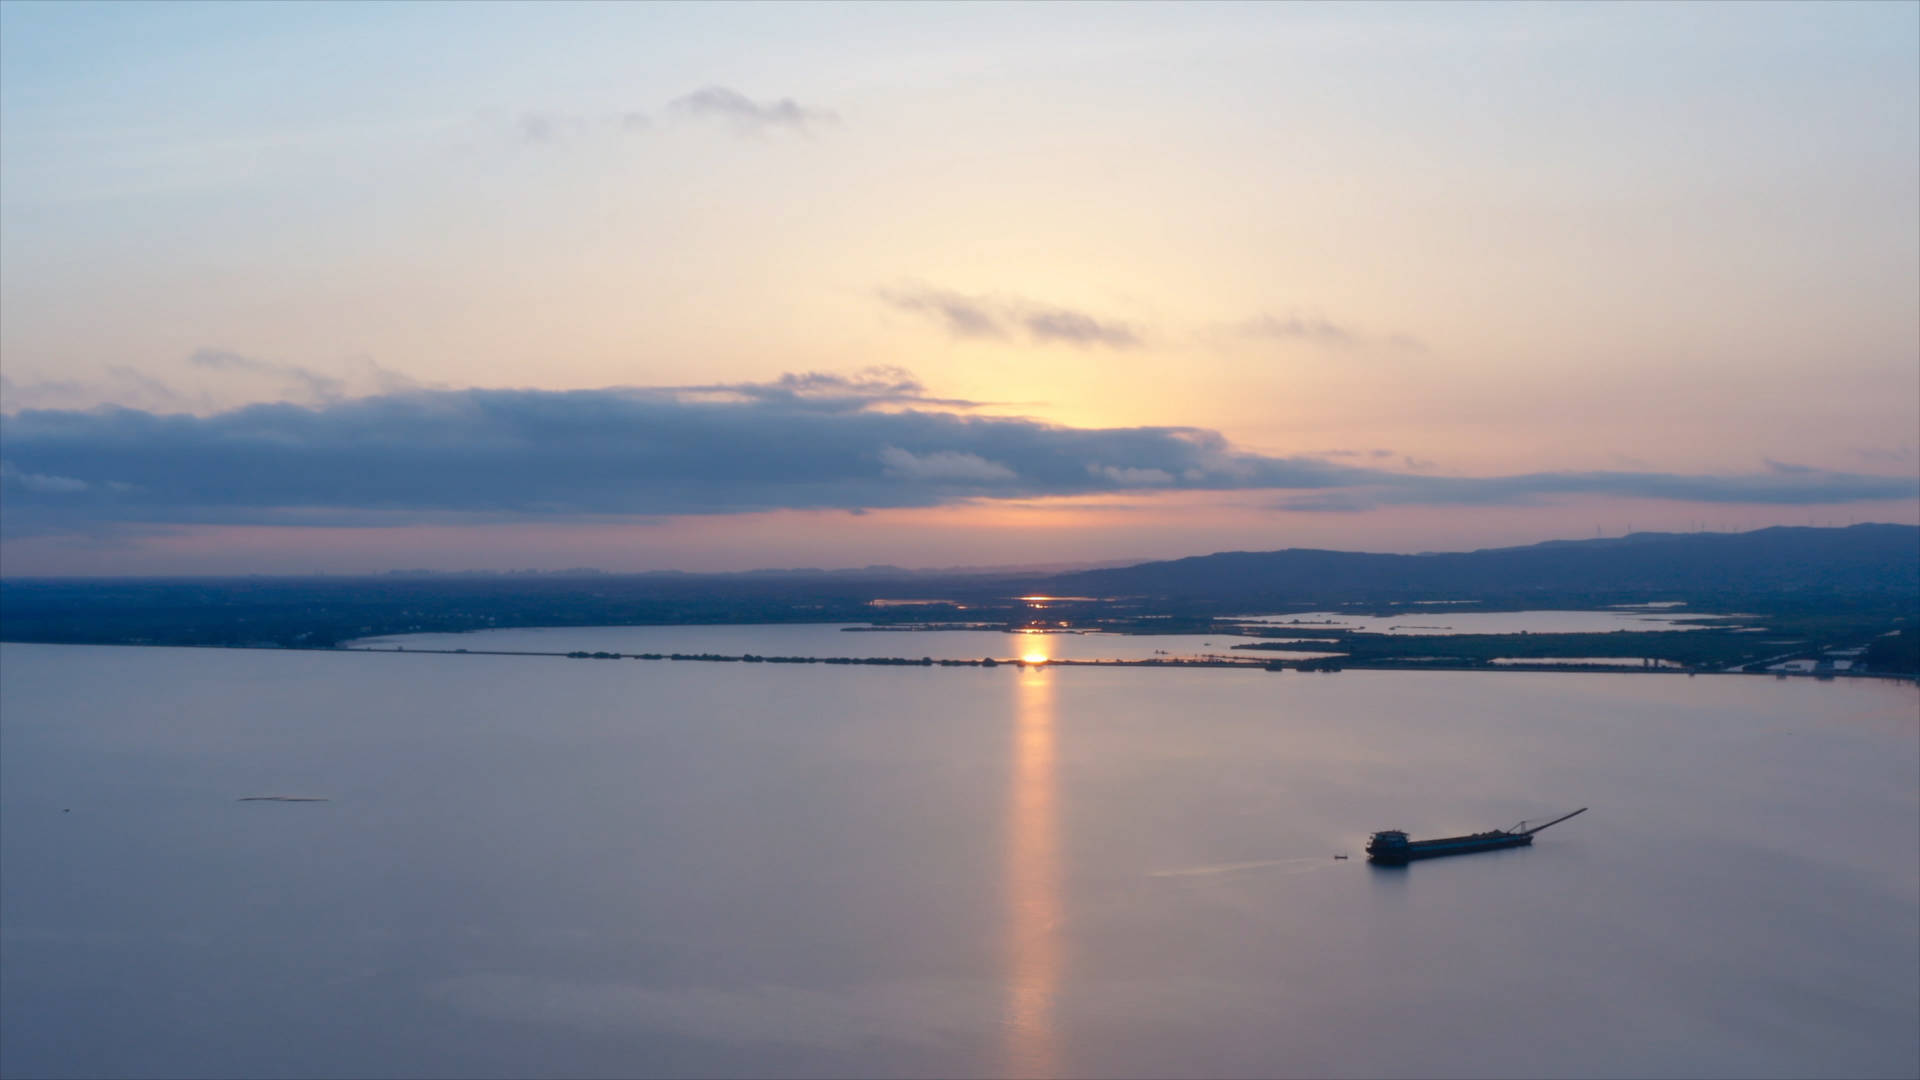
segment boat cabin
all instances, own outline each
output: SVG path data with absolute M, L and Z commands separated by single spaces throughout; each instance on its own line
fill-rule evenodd
M 1409 847 L 1408 834 L 1402 830 L 1384 830 L 1372 834 L 1366 847 L 1367 854 L 1376 856 L 1385 855 L 1389 856 L 1407 851 Z

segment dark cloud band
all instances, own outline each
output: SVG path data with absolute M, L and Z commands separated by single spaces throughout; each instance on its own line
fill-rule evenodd
M 294 523 L 444 520 L 450 515 L 499 520 L 716 514 L 782 509 L 918 507 L 970 500 L 1163 491 L 1267 490 L 1293 493 L 1278 506 L 1293 511 L 1356 510 L 1394 504 L 1509 505 L 1562 495 L 1604 495 L 1709 502 L 1816 504 L 1916 497 L 1917 480 L 1779 466 L 1748 476 L 1689 476 L 1646 472 L 1547 473 L 1480 479 L 1422 476 L 1301 457 L 1272 457 L 1238 451 L 1216 432 L 1188 427 L 1076 428 L 955 412 L 971 403 L 928 398 L 908 373 L 881 368 L 855 376 L 797 375 L 772 383 L 662 389 L 417 391 L 303 406 L 268 403 L 200 417 L 127 409 L 21 411 L 0 427 L 0 482 L 9 534 L 156 522 Z

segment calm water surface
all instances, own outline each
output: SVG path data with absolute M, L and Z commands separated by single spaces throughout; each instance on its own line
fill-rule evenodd
M 1030 655 L 1067 659 L 1123 659 L 1228 657 L 1251 660 L 1247 651 L 1233 652 L 1231 646 L 1265 639 L 1228 634 L 1136 635 L 1089 632 L 1008 632 L 996 630 L 935 630 L 877 629 L 863 624 L 788 624 L 784 625 L 584 627 L 521 628 L 460 633 L 417 634 L 362 639 L 349 643 L 354 648 L 460 649 L 543 652 L 604 651 L 624 654 L 653 653 L 879 658 L 983 659 L 1007 660 Z
M 416 634 L 356 640 L 352 647 L 566 652 L 575 650 L 740 655 L 962 659 L 1010 659 L 1031 653 L 1075 660 L 1229 656 L 1246 660 L 1249 653 L 1231 651 L 1236 644 L 1282 640 L 1225 633 L 1144 635 L 1075 632 L 1057 633 L 1011 633 L 995 630 L 938 630 L 886 629 L 854 624 L 789 624 L 752 626 L 665 626 L 520 628 L 462 633 Z M 1391 616 L 1371 616 L 1326 612 L 1241 616 L 1235 618 L 1267 629 L 1299 623 L 1301 632 L 1348 630 L 1390 634 L 1543 633 L 1679 630 L 1700 629 L 1700 624 L 1678 620 L 1718 616 L 1669 611 L 1573 611 L 1453 612 L 1443 608 Z
M 0 1071 L 10 1076 L 1110 1075 L 1115 1076 L 1911 1076 L 1920 1071 L 1920 699 L 1910 685 L 1654 675 L 1039 668 L 845 668 L 574 661 L 540 658 L 4 645 L 0 661 Z M 1531 848 L 1376 870 L 1360 860 L 1366 832 L 1396 825 L 1424 834 L 1504 825 L 1590 804 Z M 235 802 L 253 795 L 322 796 L 326 803 Z
M 1688 620 L 1730 618 L 1726 616 L 1665 608 L 1600 611 L 1582 610 L 1566 611 L 1458 612 L 1439 607 L 1429 610 L 1414 610 L 1387 616 L 1361 615 L 1328 611 L 1274 615 L 1236 616 L 1234 620 L 1253 624 L 1289 626 L 1298 623 L 1302 631 L 1334 629 L 1397 635 L 1431 635 L 1545 633 L 1600 633 L 1620 631 L 1667 631 L 1703 629 L 1705 624 Z

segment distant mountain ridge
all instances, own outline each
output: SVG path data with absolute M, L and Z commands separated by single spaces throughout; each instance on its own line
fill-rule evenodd
M 1550 542 L 1520 547 L 1412 555 L 1293 549 L 1265 552 L 1230 552 L 1059 575 L 1050 580 L 1057 588 L 1102 595 L 1135 595 L 1188 603 L 1217 603 L 1235 600 L 1292 603 L 1321 598 L 1423 600 L 1522 598 L 1530 594 L 1587 595 L 1593 598 L 1657 599 L 1662 594 L 1817 593 L 1847 595 L 1920 596 L 1920 526 L 1863 524 L 1844 528 L 1776 527 L 1743 533 L 1639 533 L 1617 538 Z
M 864 571 L 616 575 L 388 575 L 358 578 L 0 579 L 0 640 L 110 644 L 324 646 L 366 636 L 527 626 L 666 625 L 826 622 L 904 625 L 958 621 L 1016 627 L 1038 618 L 1113 629 L 1158 630 L 1176 626 L 1203 631 L 1219 616 L 1359 606 L 1385 611 L 1420 601 L 1463 601 L 1494 608 L 1593 608 L 1653 601 L 1684 602 L 1694 611 L 1795 613 L 1809 626 L 1846 609 L 1882 629 L 1920 626 L 1920 527 L 1860 524 L 1849 528 L 1774 528 L 1739 534 L 1648 534 L 1467 552 L 1407 555 L 1299 549 L 1219 553 L 1170 561 L 1042 575 Z M 1038 592 L 1059 597 L 1041 617 L 1024 598 Z M 889 598 L 922 598 L 911 606 L 881 606 Z

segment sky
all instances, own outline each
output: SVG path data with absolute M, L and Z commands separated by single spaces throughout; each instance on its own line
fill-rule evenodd
M 9 576 L 499 569 L 1066 565 L 1297 546 L 1382 551 L 1452 550 L 1649 531 L 1920 520 L 1920 4 L 164 4 L 5 3 L 0 3 L 0 573 Z

